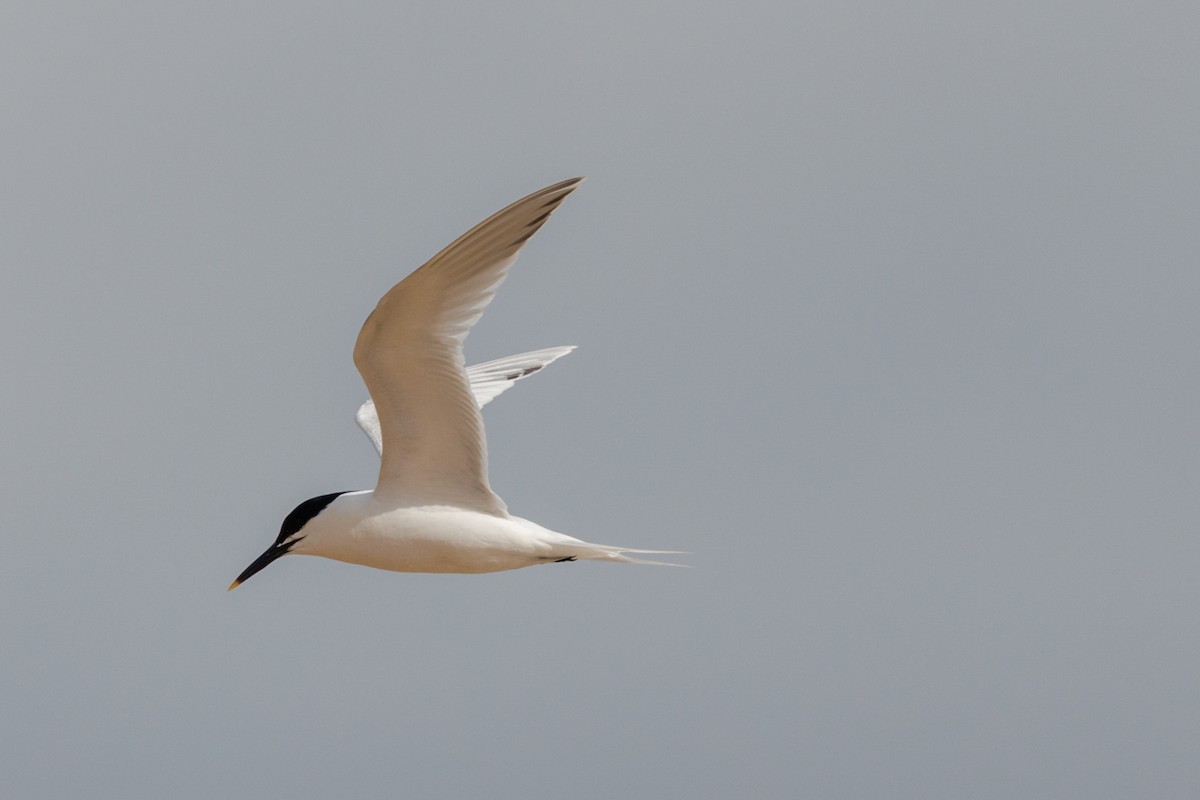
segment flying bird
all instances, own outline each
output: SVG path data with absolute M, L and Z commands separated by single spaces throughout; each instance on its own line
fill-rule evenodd
M 583 560 L 659 564 L 625 555 L 673 552 L 635 549 L 586 542 L 510 514 L 488 483 L 486 442 L 480 409 L 517 380 L 535 373 L 574 348 L 548 348 L 466 368 L 462 343 L 503 281 L 521 249 L 584 178 L 574 178 L 545 188 L 513 203 L 477 225 L 389 290 L 363 324 L 354 349 L 354 360 L 370 395 L 355 417 L 382 457 L 375 489 L 325 494 L 302 502 L 284 519 L 275 542 L 231 583 L 230 591 L 284 554 L 311 555 L 393 571 L 441 573 L 486 573 L 542 564 Z

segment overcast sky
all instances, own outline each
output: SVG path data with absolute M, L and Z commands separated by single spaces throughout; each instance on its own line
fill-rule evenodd
M 0 790 L 12 798 L 1073 798 L 1200 797 L 1200 313 L 1200 63 L 1195 2 L 670 2 L 53 3 L 11 1 L 0 12 L 0 409 L 4 493 L 0 567 Z M 515 513 L 591 541 L 690 551 L 688 570 L 573 563 L 481 576 L 404 575 L 298 556 L 281 560 L 231 594 L 225 586 L 274 539 L 284 514 L 310 495 L 373 486 L 378 459 L 352 419 L 366 392 L 350 360 L 359 326 L 382 293 L 459 234 L 524 193 L 581 173 L 590 177 L 532 242 L 466 345 L 469 362 L 557 344 L 580 349 L 487 407 L 492 483 Z

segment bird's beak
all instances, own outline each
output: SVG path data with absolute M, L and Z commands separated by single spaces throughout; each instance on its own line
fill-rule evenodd
M 242 583 L 280 557 L 287 554 L 291 547 L 272 545 L 252 563 L 232 582 L 227 591 L 231 591 L 236 588 Z

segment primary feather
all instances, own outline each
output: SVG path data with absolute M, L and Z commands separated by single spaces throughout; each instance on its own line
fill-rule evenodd
M 379 418 L 382 442 L 382 458 L 375 494 L 411 503 L 446 504 L 503 516 L 506 506 L 488 485 L 486 445 L 479 408 L 471 391 L 461 347 L 468 333 L 494 295 L 523 246 L 582 179 L 578 178 L 553 185 L 511 204 L 467 232 L 387 292 L 362 327 L 354 351 L 354 361 L 365 382 Z

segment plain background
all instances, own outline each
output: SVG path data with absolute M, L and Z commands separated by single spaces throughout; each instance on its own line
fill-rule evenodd
M 1191 798 L 1200 795 L 1200 495 L 1198 212 L 1200 208 L 1200 15 L 1194 2 L 458 2 L 238 2 L 6 3 L 0 13 L 0 300 L 3 520 L 0 536 L 0 787 L 8 798 L 418 797 L 627 798 Z M 351 419 L 365 392 L 349 358 L 357 330 L 380 294 L 460 233 L 517 197 L 577 173 L 591 176 L 533 241 L 467 344 L 471 362 L 560 343 L 580 349 L 487 408 L 494 485 L 516 513 L 593 541 L 690 551 L 687 570 L 568 563 L 488 576 L 398 575 L 314 559 L 285 558 L 230 595 L 226 584 L 272 541 L 285 513 L 312 494 L 372 486 L 377 459 Z

